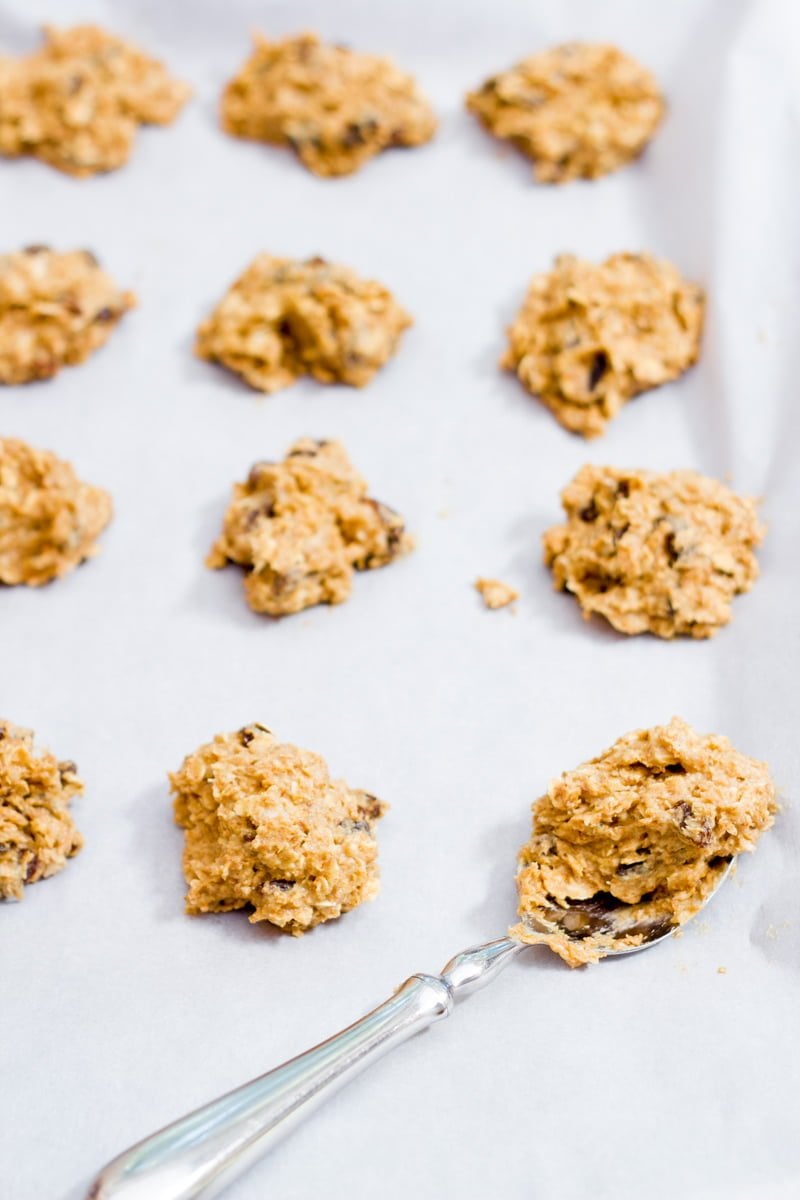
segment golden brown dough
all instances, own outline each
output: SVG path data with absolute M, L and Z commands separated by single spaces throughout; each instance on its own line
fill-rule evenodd
M 263 725 L 251 724 L 235 733 L 218 735 L 185 759 L 179 771 L 170 776 L 178 824 L 185 830 L 184 870 L 188 886 L 186 911 L 195 914 L 252 907 L 250 922 L 266 921 L 296 936 L 375 897 L 379 889 L 375 824 L 387 807 L 371 794 L 350 788 L 341 780 L 332 780 L 321 756 L 277 740 Z
M 665 112 L 664 100 L 652 73 L 614 46 L 569 43 L 535 55 L 486 81 L 478 91 L 468 94 L 467 106 L 496 138 L 508 140 L 533 161 L 538 182 L 563 183 L 578 178 L 593 179 L 616 170 L 639 156 L 654 134 Z
M 399 70 L 389 59 L 351 51 L 345 46 L 323 44 L 315 34 L 306 33 L 273 43 L 257 35 L 252 55 L 225 89 L 222 104 L 222 126 L 229 134 L 281 146 L 290 146 L 304 165 L 320 177 L 341 176 L 358 170 L 366 161 L 387 148 L 416 146 L 430 140 L 436 129 L 436 117 L 411 76 Z
M 519 598 L 519 592 L 508 584 L 496 579 L 479 577 L 476 581 L 474 586 L 480 595 L 487 609 L 498 609 L 510 605 Z
M 73 797 L 84 792 L 75 763 L 70 761 L 59 762 L 47 751 L 36 753 L 33 746 L 33 734 L 0 719 L 0 899 L 22 900 L 25 886 L 58 873 L 81 848 L 83 841 L 68 810 Z
M 625 403 L 638 394 L 677 378 L 698 359 L 704 312 L 704 296 L 701 288 L 684 280 L 671 264 L 644 254 L 619 253 L 597 266 L 565 254 L 556 259 L 553 271 L 534 276 L 521 309 L 508 332 L 509 346 L 499 365 L 516 373 L 525 388 L 543 401 L 565 428 L 588 438 L 599 436 Z
M 594 962 L 605 954 L 678 927 L 695 914 L 720 880 L 731 857 L 754 849 L 759 836 L 771 826 L 778 805 L 767 765 L 737 752 L 725 736 L 697 734 L 686 722 L 674 717 L 668 725 L 626 734 L 602 754 L 554 781 L 533 807 L 533 835 L 520 852 L 518 879 L 520 922 L 510 933 L 524 942 L 547 944 L 571 966 Z M 631 931 L 615 939 L 609 925 L 623 913 Z
M 766 532 L 758 519 L 756 500 L 738 495 L 719 482 L 689 470 L 662 473 L 588 466 L 583 467 L 561 495 L 568 523 L 548 529 L 543 538 L 545 563 L 552 569 L 555 588 L 574 594 L 587 618 L 596 612 L 622 633 L 636 634 L 648 631 L 666 639 L 685 634 L 698 639 L 712 636 L 731 619 L 732 597 L 752 588 L 759 572 L 755 551 Z
M 171 124 L 190 95 L 190 89 L 170 76 L 163 64 L 143 53 L 139 48 L 90 24 L 63 30 L 45 26 L 43 48 L 20 60 L 0 59 L 0 156 L 32 155 L 78 178 L 112 170 L 128 162 L 139 124 Z
M 317 604 L 342 602 L 350 595 L 353 571 L 384 566 L 414 547 L 400 516 L 385 505 L 367 496 L 367 484 L 354 470 L 343 446 L 339 442 L 304 438 L 292 444 L 283 463 L 263 462 L 255 463 L 245 483 L 234 485 L 234 497 L 224 517 L 223 533 L 213 547 L 206 565 L 219 569 L 231 562 L 246 566 L 245 593 L 251 609 L 276 616 L 287 615 Z

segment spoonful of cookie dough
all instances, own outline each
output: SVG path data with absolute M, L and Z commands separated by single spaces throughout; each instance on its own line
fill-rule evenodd
M 412 1035 L 451 1013 L 457 1000 L 490 983 L 504 966 L 531 944 L 545 944 L 572 967 L 643 950 L 668 937 L 702 909 L 726 877 L 736 854 L 753 850 L 759 837 L 772 823 L 778 805 L 767 765 L 739 753 L 724 736 L 700 735 L 676 717 L 668 725 L 628 733 L 595 758 L 558 778 L 533 805 L 533 833 L 518 857 L 519 920 L 503 938 L 470 948 L 451 959 L 439 975 L 416 974 L 404 982 L 392 997 L 339 1034 L 145 1139 L 112 1161 L 95 1180 L 87 1200 L 190 1200 L 215 1196 L 337 1088 Z

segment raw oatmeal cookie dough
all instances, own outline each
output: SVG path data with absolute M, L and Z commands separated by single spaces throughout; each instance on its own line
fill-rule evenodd
M 508 584 L 496 579 L 479 577 L 476 581 L 474 586 L 480 595 L 487 609 L 497 609 L 505 607 L 516 601 L 519 597 L 519 592 Z
M 578 178 L 593 179 L 616 170 L 639 156 L 654 134 L 664 114 L 665 104 L 653 74 L 614 46 L 571 43 L 531 56 L 511 69 L 487 80 L 479 90 L 468 95 L 467 106 L 496 138 L 509 141 L 533 161 L 536 179 L 544 183 L 563 183 Z
M 87 25 L 61 30 L 45 26 L 43 47 L 23 59 L 0 58 L 0 155 L 12 157 L 31 155 L 77 178 L 111 170 L 123 165 L 129 159 L 140 124 L 171 124 L 190 94 L 187 87 L 170 76 L 164 66 L 132 45 L 94 26 Z
M 73 822 L 69 809 L 73 797 L 84 792 L 75 763 L 70 761 L 60 762 L 46 750 L 38 753 L 34 750 L 32 733 L 0 719 L 0 899 L 22 900 L 24 886 L 58 873 L 82 847 L 82 839 Z
M 732 597 L 751 588 L 760 573 L 755 552 L 766 531 L 757 516 L 757 500 L 738 495 L 722 483 L 689 470 L 662 473 L 585 465 L 561 495 L 568 522 L 548 530 L 543 537 L 545 563 L 552 569 L 555 588 L 576 596 L 586 618 L 597 613 L 625 635 L 650 632 L 666 639 L 685 634 L 697 639 L 710 637 L 731 619 Z
M 65 575 L 85 560 L 98 554 L 97 538 L 111 519 L 112 506 L 109 494 L 78 479 L 72 466 L 48 451 L 38 450 L 17 439 L 0 438 L 0 584 L 38 586 Z
M 91 251 L 81 250 L 59 253 L 44 246 L 31 246 L 21 251 L 0 256 L 0 384 L 20 384 L 52 378 L 63 366 L 80 364 L 106 342 L 120 318 L 137 303 L 133 293 L 120 290 L 102 269 Z
M 556 259 L 553 271 L 534 276 L 520 312 L 508 332 L 508 348 L 499 365 L 516 373 L 527 390 L 542 400 L 566 429 L 590 438 L 603 433 L 609 421 L 636 395 L 677 378 L 698 359 L 704 312 L 703 289 L 684 280 L 672 264 L 645 254 L 617 253 L 598 266 L 565 254 Z
M 177 823 L 185 830 L 184 871 L 188 885 L 186 911 L 195 914 L 251 908 L 250 922 L 266 921 L 296 936 L 375 897 L 379 889 L 375 824 L 387 807 L 375 797 L 331 778 L 325 761 L 317 754 L 277 740 L 266 727 L 254 723 L 234 733 L 219 735 L 185 759 L 179 771 L 170 776 Z
M 276 616 L 287 615 L 321 603 L 335 604 L 346 600 L 351 592 L 353 571 L 384 566 L 414 547 L 399 514 L 367 495 L 367 484 L 354 469 L 343 446 L 339 442 L 305 438 L 292 444 L 283 463 L 257 462 L 244 483 L 234 485 L 233 499 L 225 515 L 222 533 L 207 559 L 207 566 L 217 569 L 234 562 L 248 569 L 244 584 L 247 601 L 253 610 Z
M 596 758 L 561 776 L 533 806 L 533 834 L 521 851 L 517 878 L 520 922 L 510 933 L 524 942 L 547 944 L 571 966 L 592 962 L 615 949 L 634 945 L 677 927 L 694 915 L 722 878 L 732 856 L 754 849 L 759 836 L 771 826 L 776 810 L 775 789 L 766 764 L 738 753 L 724 736 L 700 735 L 681 719 L 673 718 L 668 725 L 629 733 Z
M 399 70 L 390 59 L 354 52 L 344 46 L 322 44 L 317 36 L 307 33 L 275 43 L 256 35 L 253 53 L 225 90 L 222 102 L 222 127 L 231 135 L 292 148 L 304 166 L 317 175 L 325 177 L 346 175 L 359 169 L 366 161 L 387 148 L 416 146 L 431 139 L 436 129 L 436 117 L 411 76 Z
M 357 387 L 365 386 L 396 351 L 401 334 L 413 322 L 387 289 L 375 281 L 362 279 L 348 268 L 331 264 L 319 257 L 298 261 L 260 254 L 234 284 L 209 318 L 199 327 L 196 348 L 198 357 L 221 364 L 239 375 L 253 388 L 269 394 L 289 386 L 306 374 L 324 383 L 342 383 Z

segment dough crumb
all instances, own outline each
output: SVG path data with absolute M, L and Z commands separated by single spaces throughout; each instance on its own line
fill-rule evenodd
M 65 575 L 100 550 L 95 541 L 111 519 L 112 505 L 109 494 L 78 479 L 72 466 L 48 451 L 38 450 L 17 439 L 0 438 L 0 584 L 38 586 Z
M 297 936 L 318 924 L 335 918 L 374 897 L 379 890 L 375 825 L 388 806 L 369 793 L 349 788 L 342 780 L 331 780 L 326 763 L 319 755 L 279 741 L 262 725 L 252 724 L 234 733 L 218 735 L 185 759 L 179 771 L 170 775 L 176 821 L 185 830 L 184 871 L 188 886 L 186 912 L 195 914 L 251 908 L 250 922 L 266 921 Z
M 320 177 L 342 176 L 358 170 L 365 162 L 387 148 L 417 146 L 430 140 L 436 131 L 436 117 L 411 76 L 399 70 L 390 59 L 356 52 L 342 45 L 324 45 L 315 34 L 306 33 L 274 43 L 257 34 L 253 53 L 226 88 L 222 99 L 222 127 L 231 135 L 291 148 L 305 167 Z
M 467 95 L 467 107 L 495 137 L 508 141 L 533 161 L 537 181 L 560 184 L 579 178 L 593 179 L 614 171 L 638 157 L 653 136 L 665 113 L 665 103 L 653 74 L 614 46 L 569 43 L 529 57 L 510 69 L 487 80 L 479 90 Z
M 524 942 L 547 944 L 571 966 L 591 963 L 620 948 L 636 946 L 687 922 L 716 888 L 734 855 L 753 850 L 760 835 L 772 825 L 776 810 L 775 789 L 766 764 L 737 752 L 725 736 L 698 734 L 685 722 L 675 717 L 667 725 L 628 733 L 602 754 L 557 779 L 533 806 L 533 834 L 520 853 L 517 881 L 521 922 L 510 933 Z
M 189 97 L 191 89 L 170 76 L 163 64 L 142 52 L 138 47 L 89 24 L 62 30 L 45 25 L 43 47 L 23 59 L 0 59 L 0 155 L 11 157 L 31 155 L 68 174 L 79 178 L 113 170 L 129 161 L 139 124 L 170 125 Z
M 719 966 L 717 969 L 717 973 L 721 975 L 723 975 L 727 974 L 727 968 L 724 966 Z
M 347 267 L 331 264 L 317 256 L 301 262 L 261 253 L 231 287 L 223 300 L 198 330 L 196 352 L 200 358 L 221 364 L 239 375 L 253 388 L 270 394 L 289 386 L 305 374 L 322 382 L 364 387 L 396 351 L 402 332 L 413 322 L 387 289 L 375 281 L 362 279 Z
M 121 317 L 136 305 L 134 293 L 119 290 L 90 251 L 55 252 L 44 246 L 31 246 L 21 251 L 0 256 L 0 384 L 20 384 L 52 378 L 63 366 L 80 364 L 106 342 Z
M 507 606 L 519 599 L 519 592 L 508 584 L 496 579 L 479 577 L 475 582 L 474 586 L 481 596 L 486 607 L 493 610 Z
M 0 720 L 0 899 L 22 900 L 25 886 L 58 873 L 81 848 L 83 841 L 68 810 L 73 797 L 84 792 L 73 761 L 60 762 L 47 751 L 36 753 L 33 746 L 34 733 Z
M 650 633 L 665 638 L 686 635 L 699 639 L 711 637 L 731 619 L 732 598 L 751 589 L 759 574 L 755 550 L 764 538 L 765 528 L 758 520 L 756 500 L 733 492 L 722 483 L 689 470 L 661 473 L 585 465 L 561 494 L 567 522 L 549 529 L 543 536 L 544 562 L 553 571 L 554 588 L 574 594 L 586 618 L 598 613 L 622 634 Z
M 413 539 L 406 533 L 402 518 L 389 507 L 367 496 L 367 484 L 355 471 L 341 442 L 303 438 L 293 444 L 282 463 L 256 462 L 244 483 L 234 485 L 233 499 L 225 515 L 222 535 L 212 548 L 206 564 L 214 570 L 233 562 L 248 569 L 244 584 L 247 601 L 254 611 L 281 617 L 321 603 L 337 604 L 349 598 L 354 571 L 382 567 L 413 548 Z
M 549 408 L 563 428 L 591 439 L 603 433 L 609 422 L 633 396 L 676 379 L 695 363 L 699 355 L 704 312 L 704 295 L 701 288 L 684 280 L 673 265 L 645 254 L 617 253 L 598 266 L 566 254 L 556 258 L 553 271 L 533 277 L 524 302 L 508 334 L 508 348 L 500 362 L 501 367 L 516 373 L 523 386 Z

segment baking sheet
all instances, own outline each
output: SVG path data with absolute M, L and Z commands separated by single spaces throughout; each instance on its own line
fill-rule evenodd
M 65 871 L 0 911 L 0 1195 L 6 1200 L 78 1200 L 102 1162 L 163 1123 L 311 1045 L 368 1009 L 414 970 L 436 970 L 462 946 L 501 934 L 514 912 L 513 859 L 529 828 L 528 807 L 552 776 L 602 749 L 622 732 L 678 714 L 772 764 L 786 804 L 777 826 L 697 924 L 651 953 L 572 973 L 545 950 L 533 949 L 490 988 L 344 1091 L 229 1192 L 231 1198 L 502 1196 L 551 1200 L 795 1196 L 800 1185 L 798 1000 L 796 682 L 800 661 L 796 598 L 800 509 L 796 479 L 800 212 L 798 160 L 800 9 L 789 0 L 676 0 L 668 6 L 611 0 L 302 3 L 0 0 L 0 43 L 15 54 L 34 45 L 36 24 L 92 19 L 139 40 L 195 85 L 195 98 L 173 129 L 142 132 L 131 165 L 107 177 L 75 182 L 34 161 L 0 164 L 0 225 L 4 249 L 35 242 L 89 247 L 141 301 L 100 354 L 49 384 L 2 390 L 0 429 L 73 459 L 83 477 L 112 490 L 117 511 L 99 559 L 51 588 L 0 594 L 0 711 L 80 766 L 87 793 L 74 807 L 87 847 Z M 383 887 L 379 900 L 297 941 L 249 925 L 242 913 L 193 920 L 183 915 L 179 833 L 173 826 L 164 774 L 206 738 L 254 720 L 325 755 L 334 771 L 392 803 L 380 834 Z M 758 587 L 735 603 L 735 622 L 709 644 L 623 638 L 581 619 L 573 602 L 552 592 L 537 549 L 540 531 L 559 517 L 558 491 L 584 461 L 727 474 L 738 489 L 763 494 L 769 529 Z M 702 363 L 682 381 L 629 405 L 600 442 L 573 439 L 495 363 L 529 277 L 563 250 L 591 257 L 639 247 L 666 255 L 710 290 L 709 322 Z M 378 496 L 404 513 L 420 545 L 403 563 L 358 578 L 349 603 L 271 624 L 245 608 L 238 572 L 203 569 L 232 481 L 303 434 L 341 437 Z M 422 150 L 386 154 L 351 179 L 317 181 L 285 153 L 226 138 L 215 124 L 218 91 L 246 54 L 250 29 L 279 34 L 307 27 L 365 50 L 386 51 L 417 75 L 442 116 L 439 137 Z M 260 249 L 297 256 L 318 252 L 386 282 L 417 319 L 398 356 L 363 393 L 305 383 L 265 400 L 191 355 L 194 326 Z M 570 37 L 616 41 L 653 68 L 671 100 L 668 122 L 640 164 L 596 183 L 537 188 L 525 161 L 497 146 L 461 108 L 465 90 L 526 53 Z M 485 612 L 470 585 L 477 574 L 496 574 L 522 589 L 517 614 Z

